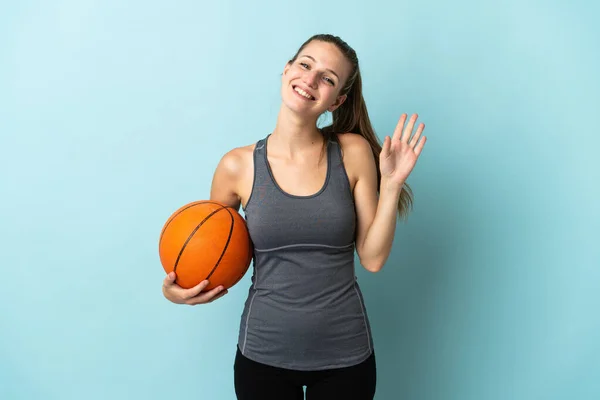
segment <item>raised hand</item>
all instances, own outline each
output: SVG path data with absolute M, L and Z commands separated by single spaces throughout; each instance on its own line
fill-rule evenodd
M 380 168 L 382 180 L 386 180 L 388 185 L 397 185 L 402 186 L 412 171 L 423 148 L 426 141 L 426 137 L 421 135 L 425 127 L 424 123 L 419 124 L 416 131 L 413 136 L 413 129 L 418 117 L 418 114 L 413 114 L 405 128 L 404 126 L 407 118 L 407 114 L 402 114 L 394 132 L 392 137 L 386 136 L 382 148 L 380 155 Z

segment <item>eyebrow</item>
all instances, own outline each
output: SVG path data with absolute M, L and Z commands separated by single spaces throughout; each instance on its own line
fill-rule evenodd
M 328 69 L 326 70 L 332 73 L 332 74 L 336 76 L 339 81 L 340 79 L 336 72 L 330 69 Z M 304 55 L 299 58 L 305 57 L 310 59 L 316 62 L 315 58 L 309 55 Z

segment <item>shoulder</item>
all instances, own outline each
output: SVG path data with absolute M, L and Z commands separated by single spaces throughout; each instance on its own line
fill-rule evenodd
M 252 165 L 252 160 L 255 143 L 250 145 L 242 146 L 233 148 L 225 153 L 221 158 L 217 167 L 217 170 L 228 175 L 237 177 L 239 176 Z
M 348 166 L 358 166 L 359 168 L 366 167 L 374 162 L 374 154 L 371 145 L 367 139 L 361 135 L 356 133 L 344 133 L 336 135 L 340 144 L 344 162 L 351 164 Z
M 227 204 L 238 210 L 242 200 L 246 199 L 249 185 L 252 180 L 253 164 L 253 153 L 255 144 L 233 148 L 226 152 L 221 158 L 215 170 L 212 181 L 210 199 Z
M 356 188 L 358 182 L 369 182 L 369 186 L 376 184 L 377 176 L 377 170 L 376 161 L 374 157 L 374 152 L 368 140 L 361 135 L 356 133 L 344 133 L 336 135 L 340 144 L 342 161 L 353 192 Z

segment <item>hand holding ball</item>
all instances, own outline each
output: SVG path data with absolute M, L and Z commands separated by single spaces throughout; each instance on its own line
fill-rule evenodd
M 214 201 L 198 201 L 187 204 L 175 211 L 166 222 L 161 232 L 159 243 L 159 253 L 161 263 L 166 273 L 175 271 L 177 278 L 176 283 L 183 288 L 189 289 L 208 279 L 210 283 L 203 289 L 208 291 L 218 286 L 223 286 L 225 290 L 235 285 L 244 275 L 247 271 L 253 256 L 253 249 L 245 221 L 241 215 L 233 208 Z

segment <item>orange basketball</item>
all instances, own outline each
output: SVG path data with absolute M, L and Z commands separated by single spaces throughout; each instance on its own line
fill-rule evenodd
M 175 211 L 166 222 L 161 232 L 159 243 L 159 250 L 160 260 L 166 273 L 175 271 L 177 277 L 176 283 L 184 288 L 190 288 L 208 278 L 210 282 L 205 291 L 221 285 L 228 289 L 237 283 L 244 275 L 248 269 L 253 255 L 252 245 L 245 221 L 241 215 L 233 208 L 214 201 L 198 201 L 187 204 Z

